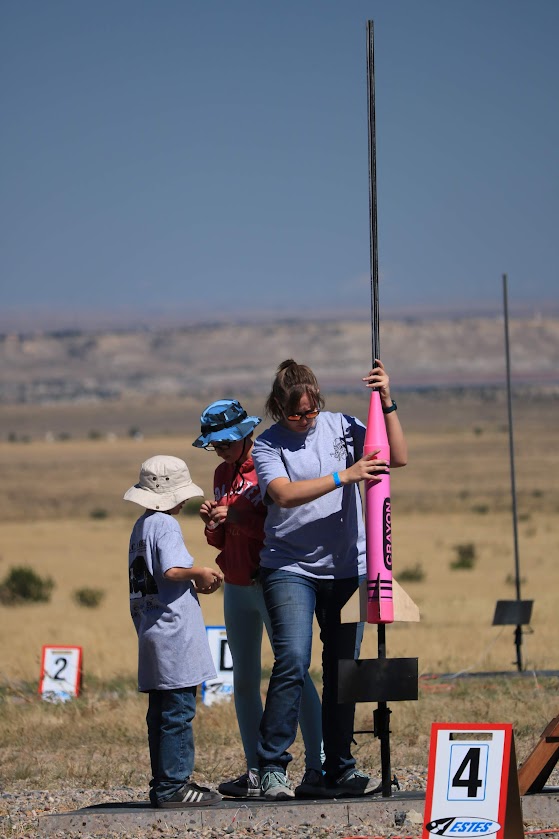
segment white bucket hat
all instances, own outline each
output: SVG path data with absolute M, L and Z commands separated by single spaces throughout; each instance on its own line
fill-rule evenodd
M 172 509 L 182 502 L 192 497 L 198 496 L 205 497 L 202 489 L 193 483 L 186 462 L 174 456 L 157 455 L 145 461 L 140 468 L 139 482 L 127 490 L 124 496 L 124 500 L 131 501 L 151 510 L 158 510 L 164 512 Z

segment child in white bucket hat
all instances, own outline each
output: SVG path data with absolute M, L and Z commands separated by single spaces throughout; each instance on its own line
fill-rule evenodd
M 124 498 L 147 508 L 132 529 L 129 554 L 130 611 L 138 636 L 138 690 L 149 694 L 149 705 L 146 719 L 151 763 L 150 800 L 154 807 L 171 808 L 214 805 L 221 800 L 220 794 L 189 780 L 194 767 L 194 745 L 192 722 L 195 715 L 197 685 L 216 676 L 197 593 L 211 593 L 220 587 L 223 577 L 219 570 L 206 567 L 194 567 L 192 558 L 185 545 L 179 523 L 172 517 L 178 514 L 187 499 L 204 494 L 192 480 L 186 463 L 177 457 L 157 455 L 141 465 L 139 481 L 125 493 Z

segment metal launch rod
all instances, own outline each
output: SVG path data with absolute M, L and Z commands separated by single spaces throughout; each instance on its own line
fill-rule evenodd
M 368 114 L 369 185 L 370 249 L 371 317 L 372 351 L 372 366 L 375 367 L 375 359 L 380 357 L 379 332 L 379 303 L 377 197 L 376 162 L 375 83 L 374 56 L 374 22 L 370 19 L 367 23 L 367 90 Z M 374 720 L 374 735 L 380 740 L 381 760 L 381 785 L 383 797 L 390 797 L 392 781 L 390 746 L 390 711 L 386 702 L 379 701 L 373 716 Z M 378 660 L 386 659 L 386 632 L 384 623 L 379 623 L 377 627 L 378 635 Z
M 367 85 L 368 119 L 369 180 L 370 251 L 371 320 L 372 354 L 372 366 L 375 367 L 375 359 L 380 357 L 379 338 L 379 288 L 378 265 L 377 191 L 376 168 L 376 133 L 375 110 L 375 81 L 374 58 L 374 21 L 367 21 Z

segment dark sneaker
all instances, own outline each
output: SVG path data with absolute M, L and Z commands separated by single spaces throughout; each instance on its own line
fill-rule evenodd
M 300 784 L 294 789 L 295 797 L 300 798 L 332 797 L 332 792 L 327 789 L 324 776 L 322 771 L 310 768 L 306 770 Z
M 231 781 L 224 782 L 218 786 L 218 792 L 225 796 L 235 798 L 256 797 L 260 797 L 261 793 L 260 778 L 259 770 L 255 769 L 251 769 L 239 777 Z
M 287 779 L 287 775 L 280 770 L 274 770 L 270 771 L 265 771 L 261 772 L 261 788 L 263 797 L 269 800 L 287 800 L 294 797 L 294 793 Z
M 333 783 L 328 785 L 328 789 L 332 792 L 334 798 L 360 796 L 364 794 L 369 784 L 370 780 L 369 776 L 351 767 L 344 773 Z
M 193 782 L 186 783 L 170 798 L 159 802 L 158 807 L 168 809 L 175 808 L 196 807 L 209 806 L 217 804 L 222 800 L 222 796 L 217 792 L 206 787 L 200 786 Z

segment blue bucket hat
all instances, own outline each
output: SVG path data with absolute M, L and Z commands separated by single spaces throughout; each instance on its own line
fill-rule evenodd
M 237 400 L 223 399 L 211 403 L 203 412 L 200 418 L 201 426 L 201 435 L 191 444 L 195 447 L 201 448 L 215 442 L 231 442 L 243 439 L 249 435 L 262 420 L 255 416 L 249 416 Z

